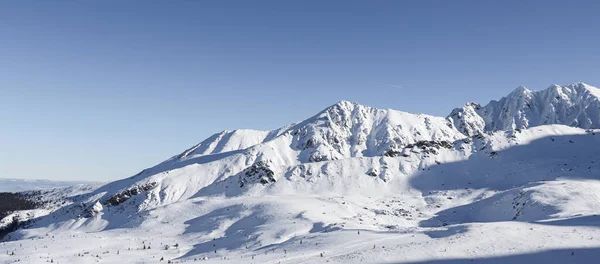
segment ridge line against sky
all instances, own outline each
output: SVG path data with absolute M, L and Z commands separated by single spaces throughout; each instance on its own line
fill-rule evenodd
M 520 85 L 536 90 L 544 89 L 553 83 L 565 84 L 583 81 L 594 86 L 600 85 L 598 49 L 600 24 L 596 22 L 600 3 L 593 1 L 414 1 L 305 1 L 147 2 L 129 1 L 67 2 L 1 1 L 0 7 L 0 117 L 4 127 L 0 131 L 0 178 L 107 181 L 130 176 L 183 150 L 222 130 L 242 128 L 269 130 L 304 119 L 342 99 L 376 107 L 445 117 L 454 108 L 473 101 L 483 104 L 502 97 Z

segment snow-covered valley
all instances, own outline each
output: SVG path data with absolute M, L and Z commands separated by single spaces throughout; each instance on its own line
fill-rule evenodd
M 374 108 L 350 102 L 342 101 L 301 122 L 270 131 L 240 130 L 221 132 L 157 165 L 131 177 L 103 185 L 85 185 L 23 193 L 22 199 L 36 202 L 30 209 L 0 211 L 1 222 L 0 262 L 9 263 L 175 263 L 201 261 L 215 263 L 593 263 L 600 257 L 600 112 L 600 90 L 586 84 L 579 83 L 532 92 L 521 86 L 503 99 L 482 106 L 472 103 L 456 109 L 447 118 Z

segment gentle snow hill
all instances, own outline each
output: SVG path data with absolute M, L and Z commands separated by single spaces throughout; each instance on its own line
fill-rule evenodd
M 455 110 L 446 118 L 369 107 L 346 101 L 339 102 L 303 121 L 271 131 L 239 130 L 218 133 L 187 150 L 132 177 L 99 186 L 82 186 L 31 193 L 26 196 L 44 205 L 33 210 L 10 212 L 0 223 L 0 235 L 5 234 L 0 252 L 16 252 L 8 255 L 0 254 L 0 261 L 34 263 L 41 260 L 68 263 L 112 263 L 125 260 L 140 263 L 160 263 L 161 258 L 178 262 L 200 259 L 221 263 L 292 263 L 423 262 L 458 263 L 475 261 L 493 263 L 527 263 L 534 261 L 549 263 L 591 263 L 600 256 L 600 197 L 600 121 L 597 88 L 581 83 L 533 92 L 521 86 L 508 96 L 484 106 L 470 104 Z

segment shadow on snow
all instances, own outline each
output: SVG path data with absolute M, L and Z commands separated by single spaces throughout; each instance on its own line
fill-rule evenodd
M 600 248 L 569 248 L 565 249 L 558 249 L 529 253 L 511 255 L 476 258 L 437 259 L 417 262 L 391 262 L 394 263 L 403 263 L 422 264 L 426 263 L 431 264 L 456 264 L 469 263 L 492 264 L 503 264 L 507 263 L 516 264 L 521 263 L 525 264 L 538 263 L 543 263 L 547 264 L 552 263 L 597 263 L 600 256 Z

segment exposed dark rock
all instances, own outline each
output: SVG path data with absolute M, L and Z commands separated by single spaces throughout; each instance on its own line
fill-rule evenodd
M 319 162 L 324 161 L 335 160 L 335 158 L 330 158 L 329 156 L 321 154 L 318 152 L 314 152 L 310 155 L 309 160 L 309 162 Z
M 378 171 L 375 169 L 372 168 L 370 169 L 365 173 L 368 175 L 374 177 L 378 176 Z
M 87 218 L 95 216 L 103 210 L 103 207 L 100 202 L 96 201 L 98 202 L 92 204 L 92 205 L 87 208 L 85 208 L 84 212 L 83 217 Z
M 422 140 L 424 141 L 419 141 L 413 144 L 409 144 L 404 147 L 410 149 L 416 147 L 422 150 L 424 153 L 429 154 L 438 154 L 438 150 L 442 148 L 450 149 L 454 148 L 450 142 L 446 141 L 432 141 Z
M 422 140 L 424 141 L 419 141 L 413 144 L 409 144 L 404 147 L 407 148 L 412 148 L 416 146 L 417 147 L 423 149 L 430 148 L 434 148 L 439 149 L 443 147 L 444 148 L 450 149 L 452 148 L 452 144 L 450 142 L 446 141 L 432 141 Z
M 395 157 L 401 154 L 401 152 L 396 150 L 390 150 L 386 152 L 382 155 L 389 157 Z
M 256 183 L 260 183 L 264 185 L 267 184 L 276 182 L 274 177 L 274 173 L 266 162 L 262 161 L 258 161 L 251 166 L 245 169 L 240 176 L 239 181 L 241 188 L 248 184 Z
M 102 203 L 105 205 L 117 206 L 117 205 L 121 204 L 129 199 L 133 196 L 137 195 L 141 193 L 149 190 L 156 186 L 158 184 L 155 182 L 149 182 L 149 183 L 142 185 L 136 186 L 132 188 L 123 191 L 119 193 L 114 195 Z

